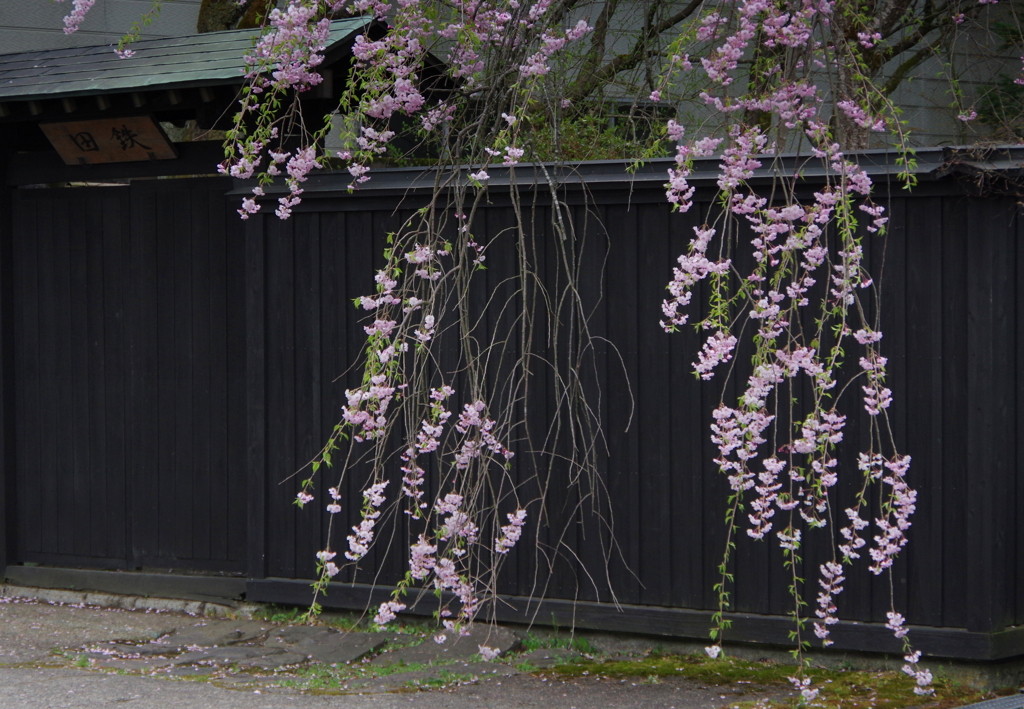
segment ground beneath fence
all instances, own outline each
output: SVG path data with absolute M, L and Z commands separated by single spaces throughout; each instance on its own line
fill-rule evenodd
M 704 709 L 796 706 L 798 700 L 785 679 L 795 668 L 766 663 L 712 661 L 703 656 L 659 655 L 654 648 L 625 653 L 559 637 L 545 637 L 477 624 L 469 636 L 435 643 L 436 634 L 414 624 L 396 628 L 403 632 L 367 632 L 352 619 L 336 617 L 318 625 L 275 622 L 269 612 L 262 618 L 200 618 L 167 610 L 140 611 L 47 603 L 21 598 L 0 598 L 0 707 L 14 709 L 44 707 L 194 707 L 227 708 L 326 707 L 521 708 Z M 965 688 L 945 688 L 938 701 L 920 702 L 894 672 L 836 674 L 815 674 L 815 683 L 831 696 L 826 705 L 879 709 L 917 706 L 954 707 L 992 696 Z M 481 648 L 497 657 L 487 662 L 481 655 Z

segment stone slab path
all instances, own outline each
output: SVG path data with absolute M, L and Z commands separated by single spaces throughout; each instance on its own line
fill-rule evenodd
M 655 684 L 585 677 L 565 681 L 541 669 L 579 656 L 564 648 L 540 649 L 523 655 L 520 637 L 509 630 L 477 624 L 469 636 L 434 643 L 433 637 L 388 633 L 346 632 L 327 626 L 292 626 L 257 620 L 196 618 L 170 612 L 113 610 L 0 598 L 0 708 L 15 709 L 98 707 L 167 707 L 225 709 L 304 707 L 459 709 L 464 707 L 580 709 L 594 707 L 613 709 L 714 709 L 728 707 L 737 697 L 725 688 L 702 687 L 680 679 Z M 481 644 L 500 653 L 495 661 L 484 661 L 478 652 Z
M 115 672 L 130 672 L 155 676 L 180 677 L 215 676 L 237 688 L 248 686 L 265 691 L 300 685 L 303 672 L 313 670 L 318 665 L 352 668 L 336 687 L 325 687 L 341 692 L 364 693 L 394 692 L 409 689 L 455 686 L 487 677 L 510 677 L 519 673 L 513 666 L 499 662 L 485 662 L 479 653 L 482 645 L 504 658 L 522 646 L 519 637 L 505 629 L 476 624 L 466 636 L 412 636 L 389 632 L 347 632 L 324 626 L 284 626 L 252 620 L 208 619 L 188 621 L 161 631 L 159 635 L 132 641 L 120 639 L 61 648 L 66 664 Z M 571 660 L 572 652 L 545 656 Z

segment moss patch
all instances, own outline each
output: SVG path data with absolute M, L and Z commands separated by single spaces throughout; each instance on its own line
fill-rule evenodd
M 669 678 L 686 679 L 710 686 L 744 686 L 786 689 L 791 687 L 788 677 L 797 675 L 797 667 L 771 662 L 754 662 L 730 658 L 712 659 L 697 655 L 653 655 L 646 658 L 621 661 L 582 661 L 562 665 L 547 671 L 564 678 L 585 676 L 623 679 L 630 678 L 651 682 Z M 838 707 L 845 709 L 900 709 L 914 707 L 925 709 L 950 709 L 995 697 L 997 693 L 980 691 L 950 679 L 938 675 L 933 684 L 935 695 L 924 698 L 913 693 L 914 682 L 898 671 L 866 671 L 808 668 L 804 674 L 812 679 L 813 687 L 820 689 L 820 696 L 809 706 Z M 776 698 L 769 703 L 777 707 L 796 707 L 802 702 L 796 693 L 791 697 Z M 739 701 L 732 705 L 743 708 L 754 706 L 755 702 Z

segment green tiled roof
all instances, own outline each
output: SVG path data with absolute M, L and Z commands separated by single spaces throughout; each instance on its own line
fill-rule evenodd
M 0 101 L 54 98 L 145 90 L 241 83 L 241 76 L 245 66 L 243 55 L 251 45 L 255 35 L 253 30 L 228 31 L 139 41 L 131 45 L 136 54 L 129 59 L 120 59 L 109 45 L 49 50 L 0 55 Z M 369 18 L 360 17 L 333 21 L 325 52 L 351 39 L 369 25 Z

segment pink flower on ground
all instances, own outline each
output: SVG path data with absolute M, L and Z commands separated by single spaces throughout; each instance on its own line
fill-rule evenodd
M 500 650 L 496 648 L 493 648 L 481 645 L 478 648 L 480 654 L 485 661 L 491 661 L 497 658 L 500 654 Z

